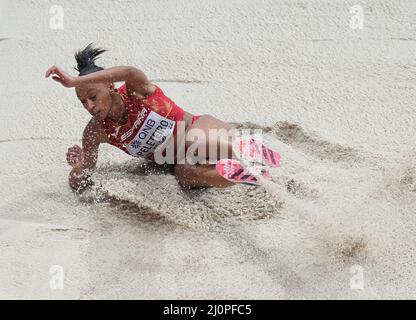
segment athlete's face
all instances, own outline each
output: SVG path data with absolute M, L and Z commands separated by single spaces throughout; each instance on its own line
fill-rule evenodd
M 110 93 L 112 92 L 114 88 L 113 84 L 99 83 L 93 84 L 86 84 L 76 88 L 76 93 L 79 99 L 87 111 L 94 117 L 99 120 L 106 118 L 111 108 L 112 102 L 112 97 Z

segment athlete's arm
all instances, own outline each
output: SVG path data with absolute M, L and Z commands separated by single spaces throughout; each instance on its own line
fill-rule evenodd
M 83 84 L 105 82 L 126 82 L 126 87 L 130 95 L 136 92 L 142 95 L 145 95 L 154 91 L 155 90 L 154 86 L 147 77 L 144 72 L 132 66 L 117 66 L 94 72 L 86 75 L 74 77 L 61 70 L 59 67 L 53 66 L 46 71 L 46 78 L 53 74 L 52 78 L 66 87 L 75 87 Z
M 136 68 L 132 67 L 129 78 L 126 81 L 126 87 L 128 94 L 133 95 L 136 93 L 138 93 L 145 96 L 150 93 L 154 92 L 155 88 L 156 89 L 154 85 L 150 82 L 144 72 Z
M 134 67 L 130 66 L 115 66 L 117 67 L 112 67 L 85 75 L 74 77 L 74 86 L 90 83 L 111 82 L 119 82 L 123 81 L 128 82 L 135 81 L 139 75 L 141 82 L 148 82 L 147 78 L 143 72 Z
M 100 143 L 107 143 L 108 141 L 107 136 L 99 123 L 93 118 L 92 118 L 85 128 L 83 133 L 82 144 L 82 148 L 76 145 L 68 149 L 67 158 L 68 163 L 73 167 L 69 175 L 69 184 L 73 189 L 80 190 L 91 184 L 90 176 L 89 172 L 95 168 L 98 158 L 98 151 Z
M 146 95 L 153 92 L 155 90 L 155 86 L 151 83 L 143 71 L 131 66 L 119 66 L 106 69 L 91 73 L 87 75 L 76 77 L 74 80 L 76 86 L 80 84 L 92 82 L 116 82 L 123 81 L 126 83 L 126 87 L 128 94 L 133 95 L 137 93 L 141 95 Z

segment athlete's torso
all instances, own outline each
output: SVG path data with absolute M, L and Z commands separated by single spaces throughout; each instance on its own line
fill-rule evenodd
M 166 97 L 161 89 L 155 85 L 156 90 L 143 99 L 132 96 L 128 92 L 124 83 L 118 90 L 124 105 L 127 109 L 128 115 L 128 120 L 126 124 L 122 125 L 116 125 L 109 118 L 99 121 L 106 134 L 110 143 L 124 151 L 128 154 L 133 156 L 153 159 L 153 154 L 158 148 L 162 148 L 165 144 L 175 133 L 178 121 L 184 120 L 184 110 L 175 104 L 170 98 Z

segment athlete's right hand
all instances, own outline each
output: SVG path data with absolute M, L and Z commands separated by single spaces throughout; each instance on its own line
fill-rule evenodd
M 75 77 L 72 76 L 65 72 L 60 68 L 56 66 L 52 66 L 46 71 L 45 76 L 47 78 L 52 75 L 52 79 L 62 84 L 63 86 L 68 88 L 75 87 Z
M 69 148 L 66 155 L 67 163 L 75 169 L 82 169 L 82 167 L 84 159 L 84 155 L 83 151 L 81 147 L 77 145 L 75 145 Z

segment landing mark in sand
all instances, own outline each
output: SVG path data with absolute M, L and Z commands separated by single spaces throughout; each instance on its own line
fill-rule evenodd
M 28 138 L 24 138 L 8 139 L 0 140 L 0 143 L 14 142 L 17 141 L 28 141 L 45 140 L 57 141 L 72 140 L 78 140 L 80 139 L 62 138 L 43 137 L 30 137 Z

